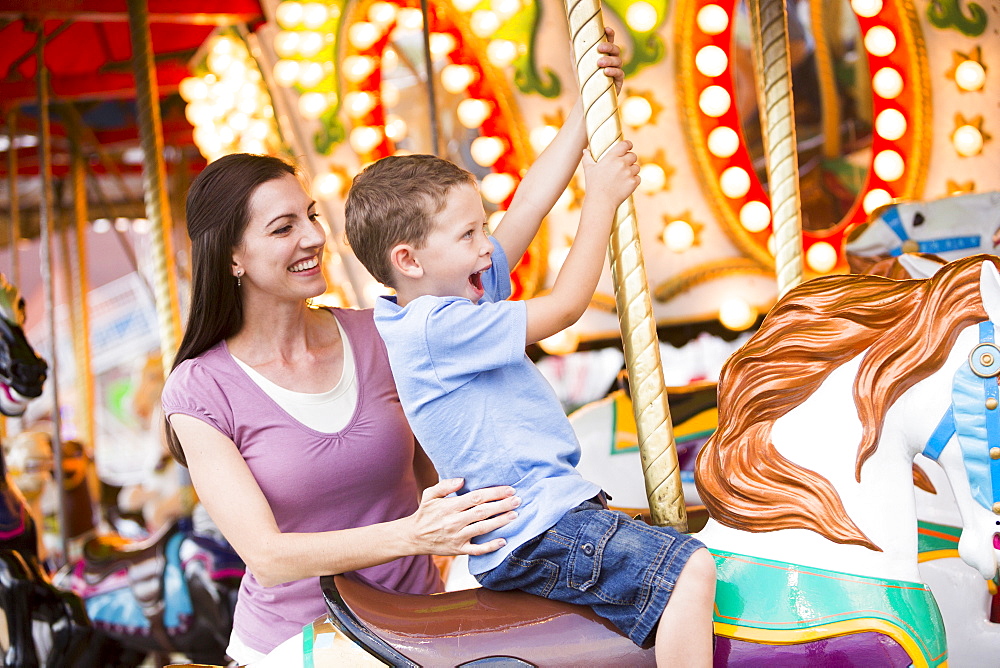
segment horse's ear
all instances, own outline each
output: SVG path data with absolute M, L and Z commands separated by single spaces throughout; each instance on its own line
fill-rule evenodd
M 981 268 L 980 293 L 984 308 L 990 320 L 996 323 L 1000 323 L 1000 273 L 992 261 L 984 261 Z
M 945 265 L 933 260 L 913 254 L 906 253 L 901 255 L 897 259 L 898 263 L 902 266 L 913 279 L 924 279 L 929 278 Z

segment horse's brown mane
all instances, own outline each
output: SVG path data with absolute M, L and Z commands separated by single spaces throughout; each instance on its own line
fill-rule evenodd
M 876 450 L 886 412 L 904 392 L 942 366 L 962 328 L 986 319 L 979 295 L 979 268 L 985 260 L 1000 265 L 997 257 L 980 255 L 952 262 L 930 279 L 897 281 L 874 276 L 840 275 L 813 279 L 791 290 L 768 314 L 757 333 L 725 363 L 719 382 L 719 428 L 700 453 L 695 470 L 698 490 L 712 517 L 724 525 L 748 531 L 808 528 L 835 542 L 860 545 L 880 551 L 847 515 L 839 496 L 828 480 L 783 458 L 772 445 L 770 434 L 775 421 L 806 400 L 835 369 L 865 351 L 854 385 L 854 399 L 863 429 L 854 471 L 859 482 L 863 464 Z

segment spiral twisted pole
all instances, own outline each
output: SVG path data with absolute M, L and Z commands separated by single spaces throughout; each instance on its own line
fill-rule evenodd
M 180 339 L 181 325 L 171 229 L 170 203 L 166 187 L 166 170 L 163 158 L 164 143 L 161 131 L 161 122 L 156 75 L 153 58 L 146 0 L 128 0 L 128 21 L 133 54 L 133 66 L 136 86 L 140 141 L 143 152 L 143 178 L 146 215 L 150 223 L 154 287 L 154 298 L 160 333 L 160 344 L 165 376 L 169 372 Z
M 9 142 L 7 154 L 8 160 L 8 180 L 10 217 L 9 238 L 11 261 L 11 270 L 10 279 L 14 286 L 20 286 L 20 269 L 18 243 L 21 234 L 18 171 L 18 159 L 15 140 L 17 136 L 17 110 L 13 109 L 7 112 L 7 123 L 9 135 Z
M 749 0 L 754 52 L 758 75 L 757 80 L 758 103 L 761 107 L 762 134 L 766 158 L 775 244 L 775 265 L 779 297 L 803 281 L 802 245 L 799 182 L 790 69 L 787 18 L 784 0 Z
M 617 210 L 611 236 L 609 253 L 626 362 L 629 378 L 648 502 L 654 523 L 686 530 L 687 522 L 675 442 L 663 378 L 656 327 L 639 238 L 639 232 L 633 200 L 631 195 Z M 597 159 L 623 137 L 616 92 L 613 83 L 596 64 L 601 55 L 596 47 L 606 36 L 599 0 L 567 0 L 566 7 L 574 56 L 585 114 L 587 134 L 592 155 Z

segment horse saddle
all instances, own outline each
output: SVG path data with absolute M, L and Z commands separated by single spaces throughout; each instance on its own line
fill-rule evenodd
M 469 666 L 484 663 L 509 666 L 655 665 L 654 649 L 638 647 L 609 622 L 598 616 L 588 607 L 554 601 L 518 591 L 501 592 L 477 589 L 429 595 L 398 594 L 352 576 L 325 576 L 319 581 L 334 624 L 346 635 L 377 657 L 393 666 Z

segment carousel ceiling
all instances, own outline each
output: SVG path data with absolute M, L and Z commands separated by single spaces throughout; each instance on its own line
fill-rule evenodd
M 38 110 L 38 53 L 41 48 L 50 83 L 51 159 L 57 202 L 71 209 L 68 182 L 73 146 L 79 146 L 85 158 L 93 217 L 143 217 L 140 146 L 136 106 L 136 92 L 126 0 L 0 0 L 0 112 L 0 200 L 9 220 L 11 166 L 17 171 L 22 238 L 37 235 L 37 204 L 39 195 Z M 186 183 L 187 175 L 205 164 L 192 139 L 192 128 L 184 115 L 184 104 L 177 92 L 180 81 L 190 75 L 189 63 L 213 32 L 224 26 L 240 25 L 257 26 L 264 18 L 258 0 L 149 0 L 147 4 L 150 35 L 159 97 L 168 176 L 177 185 Z M 5 244 L 9 235 L 1 234 L 0 244 Z

